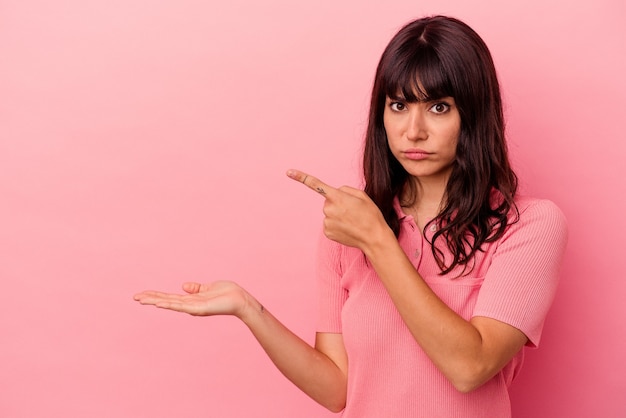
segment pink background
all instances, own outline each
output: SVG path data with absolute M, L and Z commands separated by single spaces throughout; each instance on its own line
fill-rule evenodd
M 313 341 L 315 309 L 312 254 L 321 218 L 321 199 L 286 178 L 283 171 L 291 167 L 307 170 L 332 184 L 358 184 L 359 151 L 375 64 L 388 40 L 404 22 L 424 14 L 447 13 L 465 20 L 485 38 L 496 60 L 504 90 L 512 154 L 526 193 L 553 199 L 568 216 L 571 232 L 560 290 L 547 323 L 541 348 L 531 352 L 512 393 L 516 417 L 626 417 L 626 331 L 626 278 L 618 263 L 624 259 L 625 193 L 626 7 L 622 0 L 496 2 L 457 0 L 431 2 L 401 1 L 211 1 L 86 0 L 43 1 L 0 1 L 0 417 L 332 417 L 291 385 L 274 368 L 242 324 L 231 318 L 199 319 L 136 305 L 131 295 L 148 287 L 176 291 L 183 280 L 237 279 L 301 337 Z

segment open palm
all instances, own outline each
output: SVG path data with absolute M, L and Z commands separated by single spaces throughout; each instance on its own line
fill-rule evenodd
M 135 300 L 144 305 L 153 305 L 157 307 L 190 314 L 196 316 L 227 315 L 234 315 L 240 317 L 244 310 L 247 302 L 247 292 L 234 282 L 228 281 L 218 281 L 208 284 L 201 284 L 192 282 L 184 283 L 182 287 L 186 294 L 175 294 L 149 290 L 139 293 L 134 296 Z

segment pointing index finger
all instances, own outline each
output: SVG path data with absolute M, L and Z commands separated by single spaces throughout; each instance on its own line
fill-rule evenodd
M 330 194 L 334 193 L 336 189 L 326 184 L 317 178 L 300 171 L 291 169 L 287 171 L 287 176 L 293 179 L 302 183 L 311 189 L 322 195 L 327 198 L 328 198 Z

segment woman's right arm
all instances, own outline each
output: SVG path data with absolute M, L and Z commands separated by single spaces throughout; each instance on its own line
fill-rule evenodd
M 238 317 L 246 324 L 272 361 L 283 374 L 298 387 L 317 402 L 334 412 L 338 412 L 345 407 L 347 389 L 347 358 L 341 334 L 325 333 L 317 333 L 315 347 L 312 347 L 288 329 L 243 288 L 233 282 L 220 281 L 209 284 L 185 283 L 182 288 L 188 293 L 182 295 L 151 291 L 145 291 L 133 296 L 139 303 L 190 314 L 196 316 L 231 315 Z

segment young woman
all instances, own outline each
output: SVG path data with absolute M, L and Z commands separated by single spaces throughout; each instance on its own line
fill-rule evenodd
M 467 25 L 450 17 L 437 16 L 416 20 L 403 27 L 386 48 L 379 63 L 374 84 L 363 160 L 365 191 L 347 187 L 334 188 L 305 173 L 290 169 L 286 174 L 324 196 L 324 235 L 319 244 L 318 275 L 321 290 L 319 323 L 314 348 L 289 331 L 249 293 L 233 282 L 184 283 L 185 296 L 147 291 L 134 296 L 140 303 L 197 315 L 235 315 L 246 324 L 282 373 L 315 400 L 333 411 L 343 411 L 343 418 L 418 417 L 507 417 L 511 415 L 508 388 L 521 366 L 524 346 L 536 346 L 558 282 L 559 267 L 568 236 L 563 214 L 549 201 L 523 197 L 517 194 L 517 180 L 508 160 L 499 87 L 490 53 L 481 38 Z

